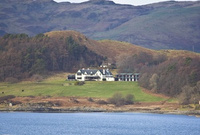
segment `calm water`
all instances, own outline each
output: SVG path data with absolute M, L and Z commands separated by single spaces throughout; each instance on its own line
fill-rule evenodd
M 0 135 L 200 135 L 200 118 L 193 117 L 189 116 L 179 115 L 167 115 L 153 114 L 131 113 L 0 113 Z

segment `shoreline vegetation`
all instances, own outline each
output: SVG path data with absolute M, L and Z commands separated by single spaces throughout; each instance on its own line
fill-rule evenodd
M 113 113 L 123 112 L 127 112 L 146 113 L 167 114 L 186 115 L 200 117 L 200 110 L 195 110 L 195 109 L 188 106 L 184 108 L 184 107 L 179 105 L 178 103 L 160 102 L 137 102 L 134 104 L 130 105 L 116 106 L 112 104 L 102 104 L 98 101 L 103 101 L 103 99 L 97 98 L 92 98 L 92 101 L 89 100 L 89 98 L 75 97 L 18 97 L 17 96 L 16 101 L 20 99 L 23 103 L 15 105 L 3 104 L 1 104 L 0 108 L 0 112 L 29 112 L 50 113 L 78 113 L 82 112 L 89 113 L 101 112 L 106 113 L 115 112 Z

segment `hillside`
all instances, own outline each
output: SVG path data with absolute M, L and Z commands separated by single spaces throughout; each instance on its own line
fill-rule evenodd
M 116 62 L 119 55 L 127 54 L 131 55 L 136 54 L 140 52 L 144 52 L 151 53 L 156 52 L 153 50 L 145 48 L 135 45 L 129 43 L 116 41 L 112 40 L 98 40 L 100 41 L 88 39 L 87 37 L 80 33 L 75 31 L 52 31 L 44 34 L 49 36 L 47 37 L 50 37 L 54 39 L 66 38 L 70 36 L 79 44 L 86 46 L 90 49 L 96 53 L 100 55 L 108 58 L 110 62 Z
M 106 57 L 106 60 L 112 63 L 116 64 L 118 72 L 137 72 L 141 73 L 141 78 L 139 82 L 140 86 L 148 89 L 156 93 L 162 93 L 169 96 L 177 96 L 184 92 L 185 87 L 189 87 L 190 91 L 188 91 L 188 96 L 187 102 L 198 102 L 200 95 L 200 91 L 199 87 L 200 81 L 200 54 L 192 52 L 181 50 L 180 51 L 176 50 L 164 50 L 158 51 L 145 48 L 124 42 L 115 41 L 109 40 L 105 40 L 97 41 L 89 39 L 83 35 L 77 32 L 67 31 L 58 31 L 54 32 L 46 33 L 50 37 L 59 39 L 60 37 L 71 36 L 74 38 L 77 43 L 87 46 L 91 50 L 101 56 Z M 195 92 L 195 95 L 191 94 Z M 185 98 L 183 95 L 183 99 Z
M 30 36 L 34 36 L 40 33 L 59 30 L 74 30 L 79 31 L 92 39 L 106 39 L 130 42 L 147 48 L 158 49 L 176 49 L 193 50 L 196 52 L 200 52 L 200 45 L 199 47 L 200 39 L 200 20 L 200 2 L 178 2 L 172 1 L 141 6 L 123 5 L 117 4 L 111 1 L 101 0 L 91 0 L 87 2 L 75 4 L 67 2 L 57 3 L 52 0 L 0 0 L 0 35 L 4 35 L 6 33 L 25 33 Z
M 159 51 L 148 49 L 125 42 L 106 40 L 98 41 L 92 40 L 80 33 L 75 31 L 55 31 L 37 35 L 34 37 L 30 37 L 25 34 L 8 34 L 0 38 L 0 81 L 4 81 L 14 83 L 28 78 L 35 79 L 40 79 L 52 72 L 74 72 L 81 68 L 93 67 L 98 68 L 101 63 L 105 61 L 115 64 L 118 72 L 136 72 L 141 73 L 141 77 L 139 81 L 139 85 L 156 93 L 161 93 L 172 97 L 182 95 L 180 98 L 185 100 L 185 97 L 189 97 L 183 102 L 198 102 L 200 95 L 200 54 L 188 51 L 179 50 L 163 50 Z
M 71 71 L 75 71 L 83 67 L 91 67 L 95 66 L 96 67 L 100 65 L 105 58 L 97 54 L 91 50 L 86 47 L 85 45 L 79 44 L 73 36 L 68 36 L 66 38 L 62 37 L 56 38 L 52 38 L 47 35 L 41 34 L 37 35 L 34 37 L 29 37 L 25 34 L 8 34 L 0 38 L 0 81 L 18 80 L 28 78 L 35 74 L 41 74 L 45 75 L 49 72 L 64 71 L 70 72 Z M 70 33 L 73 35 L 73 32 L 68 32 Z

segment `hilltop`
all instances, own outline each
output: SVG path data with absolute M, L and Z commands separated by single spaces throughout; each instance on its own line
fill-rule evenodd
M 156 51 L 135 45 L 125 42 L 116 41 L 112 40 L 93 40 L 88 38 L 84 35 L 76 31 L 52 31 L 44 34 L 48 36 L 49 37 L 54 39 L 58 39 L 62 38 L 64 39 L 70 36 L 73 37 L 73 38 L 78 44 L 86 46 L 88 48 L 99 55 L 105 57 L 110 60 L 110 62 L 114 61 L 115 63 L 117 60 L 118 56 L 125 54 L 128 55 L 126 54 L 132 55 L 137 54 L 140 52 L 144 52 L 151 53 L 155 52 L 156 54 Z
M 200 52 L 200 32 L 199 34 L 200 28 L 199 24 L 200 16 L 199 14 L 200 10 L 200 2 L 181 2 L 171 1 L 146 5 L 140 6 L 125 5 L 117 4 L 111 1 L 101 0 L 91 0 L 87 2 L 79 3 L 73 3 L 67 2 L 57 3 L 52 0 L 0 0 L 0 6 L 0 35 L 4 35 L 6 33 L 25 33 L 30 36 L 34 36 L 40 33 L 59 30 L 74 30 L 79 31 L 92 39 L 96 39 L 100 40 L 105 39 L 123 41 L 153 49 L 170 49 L 191 50 L 196 52 Z
M 103 56 L 106 57 L 112 61 L 118 62 L 117 61 L 118 56 L 127 55 L 133 55 L 138 54 L 142 52 L 147 53 L 153 55 L 165 54 L 168 58 L 179 57 L 193 57 L 200 56 L 200 54 L 189 51 L 181 50 L 161 50 L 159 51 L 142 47 L 137 45 L 126 42 L 113 40 L 93 40 L 87 37 L 79 32 L 75 31 L 51 31 L 53 32 L 48 32 L 44 34 L 53 39 L 63 39 L 71 36 L 78 44 L 83 45 L 87 47 L 91 50 L 98 54 Z

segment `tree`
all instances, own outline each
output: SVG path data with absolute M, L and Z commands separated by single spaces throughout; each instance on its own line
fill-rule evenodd
M 200 88 L 199 90 L 200 86 L 200 81 L 199 81 L 196 86 L 192 87 L 187 85 L 182 88 L 182 92 L 180 93 L 178 97 L 180 105 L 181 104 L 198 104 L 198 103 L 200 100 Z
M 184 86 L 182 89 L 182 91 L 178 97 L 180 105 L 181 104 L 189 104 L 190 102 L 191 94 L 193 90 L 193 88 L 189 86 Z
M 155 72 L 150 79 L 149 82 L 149 86 L 150 84 L 151 90 L 154 90 L 152 91 L 157 92 L 158 86 L 157 88 L 158 79 L 159 81 L 159 77 Z

